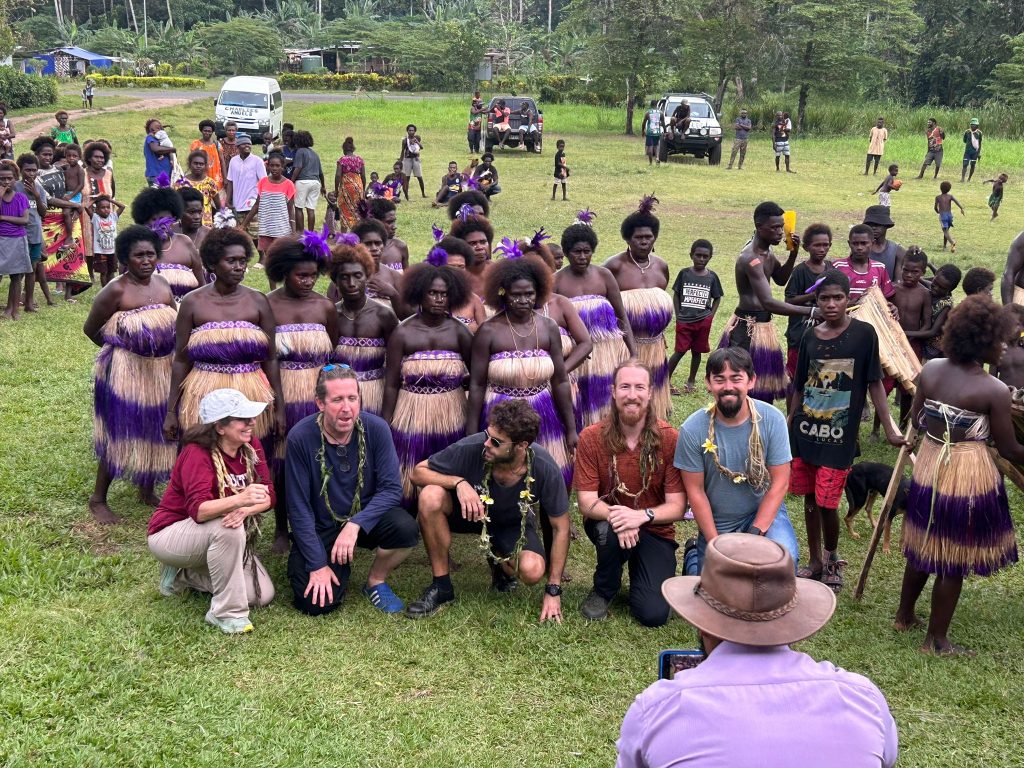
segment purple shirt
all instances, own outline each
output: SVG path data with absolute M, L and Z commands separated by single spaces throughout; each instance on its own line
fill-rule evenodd
M 26 195 L 16 191 L 10 201 L 4 201 L 0 194 L 0 215 L 16 217 L 22 217 L 29 209 L 29 201 Z M 9 238 L 22 238 L 26 236 L 26 226 L 3 221 L 0 224 L 0 237 Z
M 247 158 L 243 159 L 239 154 L 231 159 L 228 166 L 227 179 L 232 182 L 232 195 L 231 206 L 237 211 L 246 212 L 251 209 L 257 197 L 257 185 L 259 181 L 267 176 L 264 161 L 251 153 Z
M 673 680 L 659 680 L 638 696 L 626 714 L 618 743 L 618 768 L 684 766 L 707 768 L 761 768 L 769 764 L 796 766 L 827 765 L 831 768 L 891 768 L 896 762 L 898 749 L 897 730 L 883 694 L 869 679 L 783 646 L 761 648 L 723 642 L 696 669 L 685 671 Z

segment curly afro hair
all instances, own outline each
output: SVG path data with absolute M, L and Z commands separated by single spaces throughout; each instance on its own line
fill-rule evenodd
M 566 256 L 576 243 L 581 242 L 585 242 L 589 243 L 592 249 L 596 251 L 598 244 L 598 237 L 592 226 L 581 223 L 574 223 L 565 229 L 562 233 L 560 243 L 563 251 Z
M 376 219 L 362 219 L 353 226 L 350 231 L 362 240 L 366 233 L 371 232 L 377 233 L 380 237 L 383 243 L 387 243 L 389 238 L 387 229 L 381 222 Z
M 463 257 L 465 261 L 465 265 L 468 269 L 473 266 L 475 262 L 475 253 L 472 247 L 463 240 L 450 235 L 442 238 L 437 245 L 444 250 L 451 256 L 457 255 Z
M 524 255 L 532 255 L 538 259 L 552 272 L 554 272 L 556 263 L 548 245 L 543 241 L 534 246 L 530 240 L 519 240 L 519 247 Z
M 342 266 L 348 264 L 360 264 L 368 280 L 377 270 L 374 260 L 367 248 L 363 244 L 351 245 L 342 243 L 334 246 L 331 251 L 331 259 L 328 268 L 328 274 L 333 284 L 337 281 Z
M 222 258 L 226 249 L 232 246 L 239 246 L 244 247 L 247 259 L 251 261 L 254 255 L 254 245 L 251 237 L 238 229 L 231 228 L 213 229 L 205 238 L 200 248 L 200 257 L 205 268 L 210 272 Z
M 176 191 L 182 201 L 183 209 L 191 202 L 199 202 L 205 206 L 205 196 L 195 188 L 190 186 L 184 186 L 177 189 Z
M 550 296 L 553 279 L 551 272 L 542 261 L 535 256 L 525 256 L 517 259 L 503 259 L 492 264 L 486 272 L 484 290 L 484 300 L 490 306 L 500 310 L 505 307 L 505 296 L 511 288 L 512 283 L 521 280 L 529 280 L 534 284 L 536 291 L 536 306 L 543 306 Z
M 806 227 L 801 238 L 801 242 L 804 247 L 804 250 L 808 250 L 807 246 L 813 238 L 822 235 L 826 235 L 830 243 L 833 241 L 833 233 L 831 229 L 827 224 L 821 223 L 814 223 Z
M 158 235 L 147 227 L 139 225 L 131 225 L 119 233 L 115 240 L 115 254 L 119 263 L 126 264 L 133 246 L 139 242 L 148 242 L 152 244 L 158 256 L 162 253 L 162 243 Z
M 987 290 L 994 286 L 996 278 L 994 272 L 982 267 L 971 267 L 963 277 L 962 286 L 965 293 L 968 296 L 977 294 Z
M 205 151 L 201 149 L 197 149 L 190 152 L 187 157 L 187 166 L 191 166 L 192 160 L 195 158 L 200 157 L 204 160 L 204 164 L 208 166 L 209 164 L 209 159 Z
M 636 228 L 650 227 L 655 239 L 658 237 L 660 228 L 660 221 L 654 214 L 648 211 L 637 210 L 625 217 L 620 226 L 620 233 L 621 237 L 624 241 L 628 241 L 633 235 Z
M 523 399 L 510 398 L 495 404 L 488 415 L 488 422 L 496 429 L 503 433 L 514 443 L 533 443 L 538 438 L 540 427 L 540 417 L 535 408 Z
M 950 312 L 943 329 L 942 348 L 946 356 L 953 362 L 961 365 L 984 360 L 984 356 L 997 344 L 1010 342 L 1017 328 L 1017 320 L 1010 308 L 997 305 L 989 296 L 975 295 L 966 298 Z
M 168 187 L 160 188 L 150 187 L 141 191 L 132 202 L 131 213 L 133 220 L 138 224 L 146 225 L 156 215 L 165 212 L 176 219 L 181 217 L 184 207 L 182 200 L 177 191 Z
M 198 124 L 198 128 L 201 133 L 206 127 L 214 131 L 216 128 L 214 121 L 207 119 L 202 119 Z
M 476 232 L 482 232 L 486 237 L 488 244 L 492 244 L 494 235 L 493 227 L 487 218 L 482 216 L 469 217 L 464 221 L 458 218 L 452 221 L 450 227 L 449 234 L 454 237 L 464 240 L 469 234 Z
M 309 262 L 316 264 L 318 274 L 324 274 L 328 266 L 326 262 L 318 260 L 316 255 L 306 251 L 299 238 L 294 236 L 290 237 L 277 238 L 267 251 L 267 260 L 265 269 L 268 279 L 274 282 L 284 282 L 287 277 L 297 265 Z
M 370 214 L 374 220 L 383 220 L 389 213 L 397 211 L 397 206 L 393 201 L 383 198 L 372 198 L 366 201 Z
M 47 136 L 40 136 L 33 140 L 30 146 L 31 153 L 38 155 L 42 148 L 47 146 L 54 150 L 56 149 L 56 142 L 51 138 Z
M 463 205 L 478 206 L 483 210 L 483 216 L 488 217 L 490 207 L 489 200 L 486 195 L 477 190 L 470 189 L 457 194 L 450 199 L 447 206 L 447 212 L 449 220 L 454 220 Z
M 410 307 L 420 307 L 435 279 L 440 278 L 445 282 L 448 291 L 449 311 L 464 306 L 469 298 L 470 292 L 467 279 L 462 271 L 445 266 L 437 267 L 426 262 L 422 262 L 412 266 L 403 276 L 401 284 L 402 299 Z
M 83 159 L 87 163 L 89 163 L 93 154 L 98 151 L 103 154 L 105 165 L 110 159 L 111 153 L 109 148 L 105 143 L 98 141 L 93 141 L 85 144 L 83 151 Z

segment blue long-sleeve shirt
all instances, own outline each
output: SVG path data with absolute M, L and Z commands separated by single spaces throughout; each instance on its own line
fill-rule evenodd
M 321 446 L 321 433 L 314 414 L 302 420 L 290 430 L 287 440 L 285 488 L 289 521 L 295 546 L 305 561 L 307 573 L 329 565 L 329 554 L 323 540 L 333 540 L 340 532 L 340 525 L 331 515 L 320 493 L 322 480 L 318 456 Z M 401 489 L 398 460 L 389 426 L 381 418 L 364 412 L 358 416 L 365 429 L 366 453 L 360 512 L 350 519 L 364 531 L 371 532 L 384 512 L 401 504 Z M 348 516 L 354 495 L 358 462 L 358 437 L 354 431 L 348 446 L 336 446 L 326 442 L 325 460 L 331 475 L 327 490 L 333 512 L 339 516 Z M 339 449 L 343 450 L 345 457 L 339 456 Z M 341 471 L 346 463 L 349 471 Z

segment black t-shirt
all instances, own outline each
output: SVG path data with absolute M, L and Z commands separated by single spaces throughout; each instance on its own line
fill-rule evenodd
M 711 270 L 707 270 L 705 275 L 699 275 L 691 268 L 685 268 L 679 272 L 673 286 L 673 294 L 677 322 L 690 323 L 702 320 L 711 314 L 711 306 L 714 300 L 722 297 L 724 292 L 717 274 Z
M 844 469 L 851 467 L 856 454 L 860 422 L 868 385 L 882 379 L 878 340 L 875 330 L 867 323 L 852 318 L 849 327 L 835 339 L 822 340 L 812 331 L 805 333 L 800 342 L 794 388 L 804 393 L 800 410 L 793 415 L 790 430 L 792 455 L 816 466 Z
M 485 467 L 482 454 L 486 434 L 481 432 L 462 439 L 430 457 L 427 464 L 431 470 L 447 475 L 463 477 L 481 494 Z M 568 512 L 568 498 L 563 477 L 560 470 L 548 452 L 534 442 L 531 446 L 534 456 L 531 472 L 533 477 L 532 494 L 539 502 L 540 511 L 550 517 L 560 517 Z M 494 501 L 487 513 L 496 526 L 518 525 L 522 522 L 519 510 L 520 494 L 526 487 L 524 478 L 512 487 L 504 487 L 492 478 L 488 492 Z
M 785 297 L 788 301 L 791 297 L 802 296 L 825 273 L 815 274 L 808 265 L 806 260 L 795 267 L 785 288 Z M 788 348 L 795 348 L 799 345 L 801 337 L 808 327 L 805 323 L 806 316 L 801 315 L 789 316 L 787 328 L 785 335 Z M 825 260 L 825 272 L 830 266 L 830 262 Z
M 565 153 L 562 149 L 556 152 L 554 159 L 554 176 L 561 179 L 562 163 L 564 161 Z M 568 176 L 568 170 L 566 167 L 566 176 Z

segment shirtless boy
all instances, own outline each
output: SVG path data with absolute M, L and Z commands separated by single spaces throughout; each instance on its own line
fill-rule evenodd
M 949 230 L 953 227 L 953 220 L 952 205 L 955 204 L 960 210 L 961 214 L 966 215 L 963 207 L 950 192 L 952 186 L 950 182 L 945 181 L 940 184 L 940 195 L 935 197 L 934 208 L 939 217 L 943 233 L 942 249 L 945 250 L 948 241 L 952 253 L 956 253 L 956 243 Z
M 63 170 L 65 181 L 65 190 L 64 199 L 70 201 L 78 203 L 82 203 L 82 193 L 85 183 L 85 172 L 80 162 L 81 156 L 81 148 L 76 144 L 69 144 L 64 147 L 64 160 Z M 63 212 L 65 228 L 69 233 L 73 233 L 73 223 L 75 218 L 80 217 L 80 209 L 63 208 Z M 92 276 L 91 257 L 90 258 L 90 277 Z
M 901 281 L 893 285 L 895 292 L 890 301 L 898 308 L 900 324 L 919 359 L 923 357 L 923 344 L 917 334 L 923 330 L 931 328 L 931 292 L 920 282 L 927 264 L 927 256 L 919 247 L 911 246 L 905 256 Z M 901 429 L 905 426 L 905 420 L 908 415 L 913 396 L 901 388 L 900 397 L 900 414 L 899 418 Z

